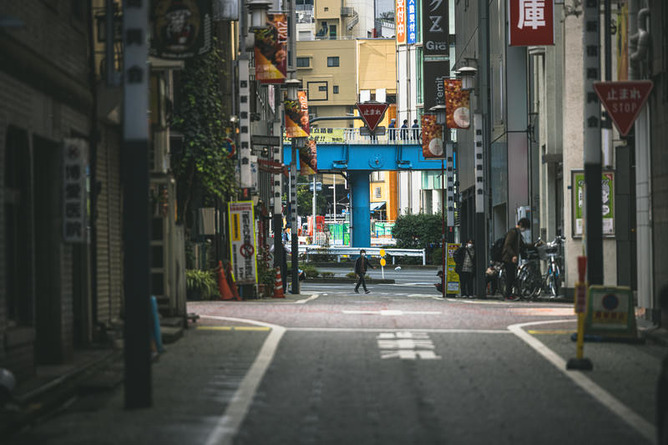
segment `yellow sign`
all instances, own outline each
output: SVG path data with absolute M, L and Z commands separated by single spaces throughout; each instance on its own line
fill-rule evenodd
M 380 261 L 380 265 L 384 267 L 386 265 L 386 261 L 385 258 L 382 258 Z
M 231 215 L 231 225 L 230 229 L 232 233 L 231 232 L 231 237 L 232 241 L 237 241 L 237 242 L 241 240 L 240 219 L 240 213 L 236 213 Z
M 379 253 L 380 253 L 381 257 L 384 257 L 386 255 L 386 251 L 383 249 L 381 249 Z
M 460 243 L 447 243 L 447 255 L 446 262 L 447 273 L 446 275 L 447 281 L 446 294 L 458 294 L 460 288 L 460 284 L 459 275 L 455 271 L 456 264 L 454 260 L 454 252 L 460 247 Z

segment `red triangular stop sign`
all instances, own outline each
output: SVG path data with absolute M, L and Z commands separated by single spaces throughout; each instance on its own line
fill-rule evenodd
M 388 107 L 388 103 L 356 103 L 357 107 L 361 116 L 364 120 L 366 124 L 370 131 L 374 131 L 379 122 L 381 121 Z
M 652 81 L 645 80 L 643 81 L 625 81 L 603 82 L 594 82 L 594 88 L 599 97 L 622 136 L 627 135 L 646 101 L 653 87 Z

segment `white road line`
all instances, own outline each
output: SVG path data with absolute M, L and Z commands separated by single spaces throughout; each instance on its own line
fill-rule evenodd
M 575 383 L 637 431 L 641 435 L 653 444 L 655 442 L 656 430 L 653 425 L 624 404 L 604 389 L 599 386 L 580 371 L 566 370 L 566 361 L 559 356 L 537 339 L 522 329 L 529 326 L 567 322 L 573 322 L 572 318 L 567 320 L 554 320 L 516 324 L 508 326 L 508 329 L 539 353 Z
M 286 330 L 284 327 L 272 324 L 245 319 L 226 317 L 200 315 L 201 318 L 247 323 L 272 328 L 255 360 L 231 400 L 227 408 L 206 441 L 206 445 L 231 445 L 238 431 L 248 412 L 251 403 L 262 379 L 273 358 L 278 345 Z
M 392 332 L 404 332 L 409 330 L 413 332 L 444 333 L 444 334 L 455 333 L 488 334 L 511 334 L 511 332 L 507 330 L 483 330 L 461 329 L 440 329 L 436 328 L 432 329 L 424 328 L 425 329 L 407 328 L 338 328 L 296 327 L 286 329 L 291 332 L 317 332 L 340 333 L 363 333 Z
M 319 294 L 313 294 L 313 295 L 305 299 L 299 300 L 294 303 L 296 304 L 304 304 L 315 299 L 319 297 Z
M 369 311 L 345 310 L 341 312 L 344 314 L 361 315 L 372 315 L 391 316 L 414 315 L 437 315 L 443 312 L 427 311 L 411 311 L 391 310 Z

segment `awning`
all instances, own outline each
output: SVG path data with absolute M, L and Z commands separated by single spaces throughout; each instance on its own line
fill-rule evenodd
M 370 211 L 373 212 L 385 207 L 386 203 L 385 201 L 382 201 L 378 202 L 371 202 L 370 205 Z

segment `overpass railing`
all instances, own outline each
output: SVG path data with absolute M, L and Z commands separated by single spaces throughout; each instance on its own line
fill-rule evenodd
M 380 249 L 385 250 L 386 255 L 392 255 L 392 264 L 396 264 L 396 258 L 404 256 L 417 257 L 422 257 L 422 265 L 426 265 L 426 249 L 409 249 L 393 248 L 371 247 L 367 247 L 329 246 L 329 247 L 314 245 L 299 245 L 299 255 L 305 255 L 307 263 L 312 255 L 331 255 L 337 257 L 337 262 L 341 262 L 341 257 L 345 255 L 352 256 L 358 256 L 361 249 L 365 250 L 367 255 L 373 257 L 380 257 Z
M 319 144 L 358 144 L 381 145 L 395 144 L 398 145 L 412 145 L 421 144 L 421 128 L 413 129 L 402 129 L 398 128 L 392 129 L 385 129 L 384 133 L 372 137 L 367 133 L 365 128 L 346 128 L 329 128 L 311 127 L 309 139 L 313 139 Z M 284 137 L 284 144 L 290 144 L 291 140 Z

